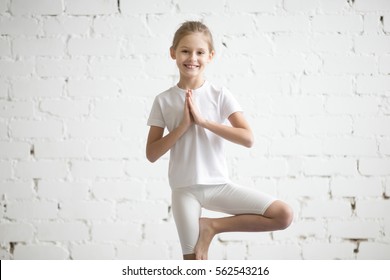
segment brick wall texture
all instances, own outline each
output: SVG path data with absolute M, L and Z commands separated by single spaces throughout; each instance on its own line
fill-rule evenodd
M 390 1 L 385 0 L 38 0 L 0 0 L 0 259 L 181 259 L 181 252 L 170 206 L 170 191 L 167 179 L 168 154 L 152 165 L 145 159 L 146 122 L 154 97 L 178 81 L 178 71 L 169 56 L 169 47 L 175 30 L 184 20 L 203 20 L 214 33 L 217 55 L 207 71 L 207 80 L 228 87 L 242 105 L 255 134 L 255 146 L 249 149 L 227 144 L 227 155 L 232 181 L 273 194 L 291 204 L 295 212 L 294 222 L 288 230 L 269 233 L 224 233 L 215 238 L 210 249 L 211 259 L 390 259 Z M 217 217 L 223 214 L 204 211 L 205 216 Z

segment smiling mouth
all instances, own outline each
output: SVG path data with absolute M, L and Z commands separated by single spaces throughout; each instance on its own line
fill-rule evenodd
M 195 69 L 200 67 L 198 65 L 188 64 L 184 64 L 184 66 L 188 69 Z

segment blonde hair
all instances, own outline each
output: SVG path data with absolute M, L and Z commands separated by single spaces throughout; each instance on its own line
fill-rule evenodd
M 197 21 L 185 21 L 175 33 L 172 44 L 172 47 L 175 51 L 179 43 L 182 38 L 193 33 L 201 33 L 207 38 L 209 47 L 209 52 L 214 51 L 214 45 L 212 35 L 209 29 L 206 25 L 201 22 Z

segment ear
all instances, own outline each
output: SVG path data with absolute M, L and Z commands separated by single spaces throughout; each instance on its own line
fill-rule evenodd
M 215 54 L 215 52 L 213 49 L 209 54 L 209 61 L 210 63 L 213 59 Z
M 170 49 L 170 54 L 171 58 L 175 60 L 176 58 L 175 50 L 174 50 L 172 46 Z

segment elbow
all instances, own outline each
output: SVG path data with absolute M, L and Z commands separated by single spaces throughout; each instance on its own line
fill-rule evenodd
M 245 142 L 243 144 L 245 147 L 250 148 L 254 145 L 254 138 L 252 134 L 250 134 L 245 140 Z
M 154 156 L 151 152 L 146 151 L 146 158 L 147 158 L 149 162 L 153 163 L 157 161 L 158 157 Z

